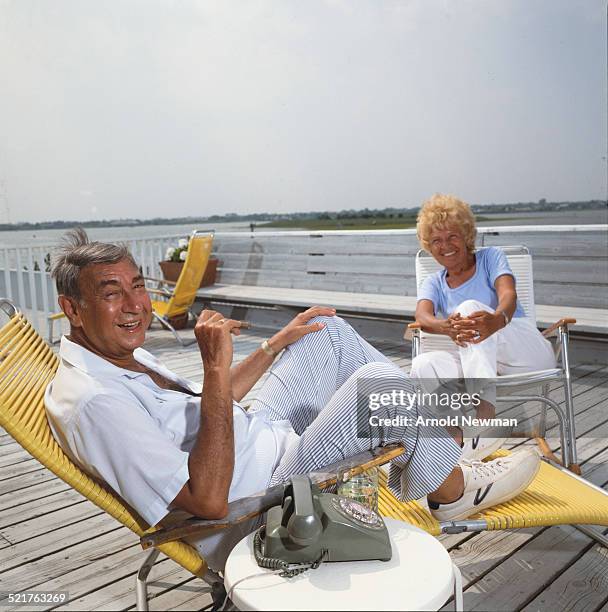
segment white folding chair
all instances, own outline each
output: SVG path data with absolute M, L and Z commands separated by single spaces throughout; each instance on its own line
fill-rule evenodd
M 496 385 L 498 402 L 529 401 L 538 401 L 542 403 L 542 407 L 537 437 L 544 443 L 546 416 L 547 407 L 551 408 L 557 416 L 560 432 L 562 455 L 562 464 L 574 472 L 580 474 L 576 450 L 575 420 L 568 347 L 569 341 L 568 325 L 576 323 L 574 318 L 562 318 L 542 333 L 546 338 L 556 334 L 557 338 L 554 348 L 557 361 L 556 368 L 519 374 L 499 376 Z M 526 246 L 505 246 L 500 248 L 504 251 L 516 280 L 517 296 L 527 318 L 536 326 L 536 316 L 534 298 L 532 256 Z M 421 329 L 421 325 L 416 322 L 408 326 L 412 339 L 412 359 L 421 353 L 437 350 L 448 350 L 455 345 L 450 338 L 442 335 L 425 333 Z M 424 250 L 420 250 L 415 258 L 417 287 L 419 291 L 424 279 L 442 268 L 434 258 Z M 557 382 L 564 387 L 565 410 L 548 396 L 550 382 Z M 544 444 L 543 452 L 550 453 L 548 446 Z M 533 392 L 540 387 L 540 393 Z

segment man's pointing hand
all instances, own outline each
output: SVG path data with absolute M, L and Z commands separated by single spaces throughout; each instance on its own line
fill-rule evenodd
M 205 369 L 214 368 L 223 368 L 228 369 L 232 366 L 233 354 L 233 346 L 231 334 L 239 335 L 241 322 L 233 319 L 226 319 L 222 314 L 212 310 L 203 310 L 200 314 L 194 329 L 195 336 L 197 340 Z

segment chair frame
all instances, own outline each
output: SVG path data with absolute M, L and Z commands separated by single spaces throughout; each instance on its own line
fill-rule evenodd
M 55 374 L 60 361 L 48 345 L 10 300 L 0 297 L 0 308 L 9 318 L 8 322 L 0 326 L 0 425 L 31 455 L 59 478 L 141 538 L 149 537 L 162 530 L 160 526 L 150 526 L 110 488 L 102 482 L 92 478 L 78 467 L 61 448 L 53 437 L 46 417 L 44 405 L 44 390 Z M 136 608 L 142 611 L 148 611 L 148 577 L 160 551 L 209 585 L 215 611 L 227 598 L 222 577 L 210 569 L 197 550 L 178 538 L 154 544 L 154 548 L 146 552 L 135 578 Z M 357 465 L 362 469 L 387 462 L 404 451 L 398 444 L 365 453 Z M 327 484 L 327 477 L 334 478 L 339 464 L 331 464 L 316 475 Z M 352 457 L 345 461 L 351 466 Z
M 580 474 L 576 446 L 575 418 L 572 385 L 569 345 L 569 326 L 577 322 L 572 318 L 562 318 L 542 333 L 547 338 L 557 334 L 557 343 L 553 346 L 558 368 L 514 375 L 498 376 L 496 380 L 497 393 L 504 392 L 495 399 L 501 403 L 517 401 L 525 402 L 538 400 L 542 405 L 539 427 L 535 434 L 544 455 L 556 463 L 560 463 L 576 474 Z M 555 457 L 544 440 L 547 408 L 553 410 L 556 414 L 560 430 L 561 451 L 562 457 L 561 463 Z M 504 251 L 507 257 L 520 256 L 530 258 L 530 278 L 523 280 L 527 283 L 531 301 L 526 316 L 533 320 L 536 326 L 533 291 L 532 260 L 529 249 L 523 245 L 498 247 Z M 412 360 L 422 353 L 424 337 L 438 335 L 425 333 L 420 323 L 416 322 L 407 326 L 406 337 L 412 339 Z M 560 382 L 564 389 L 565 410 L 557 403 L 548 397 L 550 382 Z M 425 250 L 419 250 L 416 256 L 416 277 L 418 289 L 426 276 L 421 270 L 420 259 L 432 257 Z M 541 385 L 541 394 L 521 394 L 505 393 L 533 385 Z M 521 282 L 517 272 L 513 272 L 517 282 Z M 452 342 L 446 338 L 446 343 Z
M 108 487 L 90 477 L 76 466 L 54 440 L 45 417 L 40 418 L 40 412 L 44 413 L 43 397 L 44 389 L 54 374 L 59 361 L 47 344 L 9 299 L 0 298 L 0 308 L 9 318 L 9 322 L 0 327 L 1 342 L 0 349 L 0 424 L 21 446 L 50 471 L 140 537 L 149 529 L 147 523 Z M 137 610 L 148 611 L 147 592 L 147 577 L 159 553 L 163 553 L 186 569 L 202 579 L 210 586 L 215 597 L 221 597 L 221 590 L 216 583 L 223 580 L 208 568 L 204 560 L 197 551 L 184 542 L 171 542 L 145 555 L 136 577 L 136 600 Z M 7 376 L 7 369 L 11 378 L 2 378 Z M 10 347 L 6 347 L 7 337 Z
M 159 322 L 161 326 L 167 329 L 171 332 L 178 343 L 183 347 L 187 347 L 196 342 L 196 339 L 188 340 L 184 340 L 170 322 L 168 317 L 164 317 L 160 315 L 153 309 L 152 312 L 153 318 Z M 157 288 L 147 288 L 148 293 L 160 295 L 170 299 L 172 295 L 169 291 L 162 289 L 160 285 L 175 285 L 175 282 L 164 279 L 159 279 L 151 277 L 145 277 L 145 280 L 149 281 L 153 281 L 157 283 Z M 188 308 L 187 315 L 187 324 L 191 319 L 196 320 L 196 317 L 190 308 Z

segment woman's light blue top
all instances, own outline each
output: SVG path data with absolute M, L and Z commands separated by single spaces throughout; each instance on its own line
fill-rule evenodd
M 435 315 L 446 318 L 457 310 L 458 306 L 466 300 L 478 300 L 493 309 L 497 309 L 498 297 L 494 285 L 497 278 L 505 274 L 511 275 L 515 279 L 504 252 L 496 247 L 486 247 L 475 252 L 476 266 L 474 275 L 468 280 L 457 288 L 449 288 L 446 279 L 447 271 L 444 269 L 427 277 L 418 292 L 418 300 L 430 300 L 434 306 Z M 526 316 L 518 300 L 513 317 L 521 317 Z

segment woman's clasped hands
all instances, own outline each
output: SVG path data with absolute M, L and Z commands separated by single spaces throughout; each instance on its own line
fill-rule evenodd
M 465 347 L 469 344 L 479 344 L 485 340 L 504 326 L 504 317 L 500 314 L 480 310 L 472 313 L 466 317 L 462 317 L 459 313 L 452 313 L 446 320 L 446 333 L 458 346 Z

